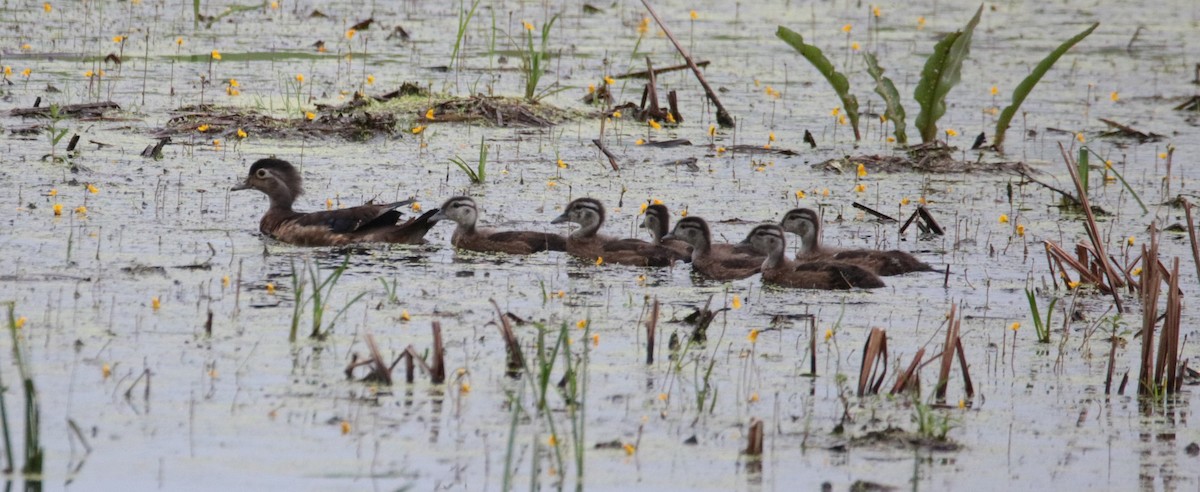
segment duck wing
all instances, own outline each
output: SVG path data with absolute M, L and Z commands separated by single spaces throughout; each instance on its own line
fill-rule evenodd
M 560 234 L 531 231 L 503 231 L 494 233 L 489 235 L 488 239 L 499 242 L 522 243 L 526 244 L 531 247 L 534 252 L 547 251 L 566 251 L 566 238 Z
M 409 200 L 385 204 L 368 204 L 344 209 L 314 212 L 298 215 L 293 221 L 295 225 L 308 227 L 315 226 L 324 226 L 331 232 L 341 234 L 366 231 L 378 227 L 393 226 L 402 218 L 402 214 L 396 208 L 413 202 Z

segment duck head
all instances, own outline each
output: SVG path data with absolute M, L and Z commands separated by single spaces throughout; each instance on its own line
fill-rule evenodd
M 289 162 L 273 158 L 264 158 L 253 163 L 245 180 L 241 183 L 231 188 L 231 191 L 254 189 L 262 192 L 270 198 L 272 208 L 281 208 L 290 209 L 296 198 L 303 194 L 302 179 L 297 169 Z
M 800 239 L 800 247 L 802 252 L 810 252 L 819 246 L 820 234 L 820 219 L 818 215 L 814 210 L 806 208 L 797 208 L 786 213 L 780 224 L 783 230 L 797 235 Z
M 579 198 L 569 203 L 563 213 L 550 222 L 555 224 L 569 222 L 578 224 L 582 227 L 571 235 L 578 237 L 582 237 L 594 234 L 604 222 L 605 216 L 605 209 L 600 201 L 590 198 Z

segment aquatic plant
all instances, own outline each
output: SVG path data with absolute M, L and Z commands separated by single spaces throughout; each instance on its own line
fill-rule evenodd
M 323 279 L 318 263 L 306 261 L 302 271 L 297 272 L 294 260 L 291 265 L 292 275 L 292 286 L 294 298 L 293 313 L 288 341 L 295 342 L 301 317 L 302 310 L 311 302 L 311 339 L 322 339 L 332 331 L 337 320 L 345 313 L 347 309 L 363 297 L 367 292 L 359 293 L 342 306 L 326 324 L 324 318 L 334 289 L 337 283 L 348 267 L 350 257 L 347 255 L 341 264 Z M 312 293 L 305 298 L 305 291 L 311 283 Z M 305 278 L 304 273 L 309 274 Z
M 60 127 L 57 125 L 67 117 L 61 111 L 61 107 L 57 104 L 51 104 L 49 110 L 49 115 L 50 121 L 44 130 L 51 147 L 51 152 L 47 157 L 54 162 L 62 161 L 64 159 L 57 156 L 56 151 L 57 146 L 67 133 L 69 129 Z
M 24 464 L 21 469 L 22 474 L 37 476 L 41 476 L 44 454 L 40 438 L 40 409 L 38 393 L 32 377 L 32 373 L 25 359 L 23 350 L 24 342 L 18 332 L 25 321 L 15 318 L 15 302 L 7 302 L 8 327 L 11 337 L 14 360 L 18 370 L 25 399 L 24 414 L 25 418 L 24 431 Z M 4 391 L 0 391 L 0 424 L 2 424 L 6 456 L 8 461 L 7 472 L 14 470 L 11 436 L 6 408 L 3 396 Z M 4 385 L 0 383 L 0 389 Z
M 919 398 L 914 398 L 913 403 L 913 411 L 912 420 L 917 426 L 916 434 L 923 439 L 929 439 L 939 441 L 945 441 L 950 430 L 957 426 L 957 420 L 953 419 L 950 415 L 938 412 L 930 405 L 919 400 Z
M 471 5 L 470 10 L 464 9 L 464 2 L 460 0 L 460 3 L 457 32 L 454 45 L 451 56 L 449 66 L 454 67 L 458 61 L 458 57 L 460 50 L 467 28 L 479 5 L 482 0 L 475 0 Z M 493 25 L 494 23 L 494 11 L 493 13 Z
M 534 26 L 528 22 L 524 23 L 524 34 L 526 42 L 526 46 L 522 53 L 522 72 L 525 79 L 524 98 L 532 103 L 562 90 L 549 88 L 537 93 L 537 87 L 545 71 L 544 63 L 549 59 L 548 42 L 551 30 L 558 17 L 557 13 L 546 23 L 542 27 L 540 35 L 540 46 L 535 50 L 534 43 Z
M 1010 105 L 1003 109 L 996 124 L 993 141 L 993 148 L 1002 152 L 1006 133 L 1012 119 L 1021 105 L 1044 75 L 1048 72 L 1062 55 L 1093 32 L 1100 24 L 1095 22 L 1087 29 L 1063 43 L 1044 58 L 1033 70 L 1014 90 Z
M 935 45 L 934 51 L 926 61 L 920 80 L 914 92 L 914 98 L 921 108 L 914 123 L 921 135 L 923 142 L 934 142 L 937 138 L 937 121 L 945 114 L 946 108 L 945 100 L 949 92 L 960 80 L 962 63 L 968 55 L 973 31 L 980 19 L 983 9 L 981 5 L 965 28 L 948 35 Z
M 815 67 L 827 80 L 838 96 L 849 120 L 857 141 L 861 139 L 859 127 L 858 102 L 856 97 L 850 93 L 849 81 L 846 76 L 838 71 L 819 48 L 805 43 L 802 36 L 798 33 L 783 26 L 779 26 L 776 35 L 791 46 Z
M 473 169 L 462 158 L 458 157 L 451 158 L 450 162 L 454 164 L 465 173 L 472 184 L 483 184 L 486 177 L 486 168 L 488 152 L 488 147 L 485 143 L 484 137 L 481 135 L 480 144 L 480 151 L 478 161 L 475 169 Z
M 1054 308 L 1057 302 L 1057 298 L 1052 299 L 1047 309 L 1044 323 L 1041 316 L 1036 297 L 1033 291 L 1029 289 L 1025 289 L 1026 296 L 1029 304 L 1038 343 L 1049 343 L 1050 339 L 1050 324 Z

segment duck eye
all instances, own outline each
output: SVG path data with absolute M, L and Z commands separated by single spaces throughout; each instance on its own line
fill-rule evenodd
M 256 176 L 261 179 L 266 179 L 268 175 L 268 171 L 265 169 L 260 169 L 256 172 Z

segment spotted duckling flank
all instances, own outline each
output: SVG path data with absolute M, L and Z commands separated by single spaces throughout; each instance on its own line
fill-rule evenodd
M 931 266 L 919 260 L 911 254 L 897 250 L 884 251 L 865 249 L 844 250 L 824 247 L 821 243 L 821 219 L 813 209 L 799 208 L 788 211 L 779 225 L 786 231 L 797 235 L 800 239 L 800 247 L 799 260 L 810 260 L 826 259 L 855 264 L 873 271 L 882 276 L 890 276 L 913 272 L 934 270 Z
M 693 270 L 707 277 L 720 281 L 743 279 L 760 272 L 765 256 L 753 254 L 738 254 L 732 245 L 714 245 L 710 228 L 704 219 L 697 217 L 686 217 L 679 221 L 672 232 L 665 237 L 684 241 L 690 245 L 692 250 L 692 266 Z M 723 248 L 717 248 L 713 246 L 728 246 Z
M 268 195 L 270 206 L 260 220 L 259 229 L 263 234 L 283 242 L 303 246 L 334 246 L 370 242 L 381 242 L 411 244 L 423 244 L 425 235 L 434 224 L 430 219 L 437 213 L 436 209 L 400 224 L 402 215 L 398 208 L 414 202 L 409 200 L 383 204 L 368 204 L 344 209 L 306 213 L 295 211 L 292 205 L 303 192 L 302 178 L 294 166 L 286 161 L 267 157 L 253 163 L 245 180 L 230 191 L 253 189 Z
M 600 201 L 590 198 L 579 198 L 569 203 L 563 213 L 550 222 L 555 223 L 573 222 L 581 226 L 567 237 L 566 251 L 571 255 L 588 260 L 637 266 L 667 266 L 680 259 L 677 254 L 666 248 L 637 239 L 619 239 L 597 233 L 605 221 L 605 209 Z
M 472 198 L 465 196 L 458 196 L 445 200 L 439 211 L 431 220 L 450 220 L 458 224 L 450 240 L 451 244 L 458 248 L 480 252 L 498 252 L 512 254 L 530 254 L 543 251 L 566 251 L 566 238 L 558 234 L 533 231 L 501 231 L 477 227 L 477 222 L 480 214 L 476 203 Z
M 855 288 L 877 288 L 886 286 L 877 275 L 859 266 L 835 261 L 813 261 L 799 262 L 787 259 L 785 255 L 786 243 L 784 232 L 780 226 L 772 224 L 764 224 L 754 228 L 745 240 L 758 251 L 768 255 L 761 266 L 763 282 L 783 287 L 828 290 L 841 290 Z

